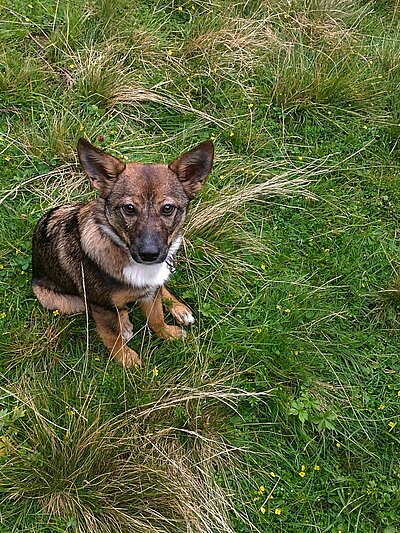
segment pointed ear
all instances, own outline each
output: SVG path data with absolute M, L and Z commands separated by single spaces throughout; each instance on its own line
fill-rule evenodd
M 90 180 L 92 187 L 98 190 L 103 198 L 108 196 L 117 178 L 125 168 L 125 164 L 124 164 L 114 157 L 103 152 L 92 145 L 85 139 L 82 138 L 79 139 L 77 148 L 80 161 L 83 168 Z
M 188 197 L 192 199 L 195 195 L 202 187 L 206 178 L 210 172 L 212 167 L 214 154 L 214 147 L 212 141 L 206 141 L 195 147 L 195 148 L 179 157 L 169 165 L 169 169 L 176 174 L 184 189 Z

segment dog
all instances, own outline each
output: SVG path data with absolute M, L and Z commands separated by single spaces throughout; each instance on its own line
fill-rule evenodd
M 53 208 L 40 219 L 33 234 L 32 253 L 32 290 L 43 307 L 64 314 L 89 313 L 104 344 L 110 350 L 112 359 L 125 368 L 142 365 L 139 355 L 126 345 L 133 335 L 133 327 L 129 319 L 127 304 L 134 301 L 138 302 L 151 330 L 163 339 L 181 339 L 185 331 L 179 326 L 167 325 L 164 320 L 163 303 L 179 325 L 193 324 L 194 319 L 190 309 L 171 294 L 165 286 L 174 269 L 174 257 L 182 241 L 182 232 L 190 201 L 202 187 L 212 168 L 215 147 L 211 141 L 205 141 L 168 164 L 125 163 L 93 146 L 88 140 L 81 138 L 77 146 L 80 162 L 93 188 L 99 192 L 99 196 L 90 202 Z

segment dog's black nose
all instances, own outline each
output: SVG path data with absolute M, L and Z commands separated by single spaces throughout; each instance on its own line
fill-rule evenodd
M 155 246 L 153 245 L 149 245 L 138 251 L 139 256 L 142 261 L 148 263 L 155 262 L 158 258 L 160 254 L 160 250 Z

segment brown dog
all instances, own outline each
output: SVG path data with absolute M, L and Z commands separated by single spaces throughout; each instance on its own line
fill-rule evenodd
M 92 186 L 99 191 L 100 197 L 85 204 L 61 206 L 53 209 L 43 216 L 37 225 L 33 238 L 32 284 L 33 292 L 44 307 L 67 314 L 89 311 L 95 322 L 99 334 L 114 360 L 126 367 L 141 364 L 140 357 L 126 345 L 133 333 L 126 306 L 129 302 L 138 301 L 150 327 L 158 336 L 167 339 L 181 338 L 184 333 L 181 327 L 168 325 L 164 321 L 162 299 L 178 323 L 183 325 L 195 322 L 190 309 L 168 292 L 164 285 L 173 271 L 173 258 L 180 245 L 189 202 L 201 188 L 212 167 L 214 149 L 211 141 L 206 141 L 169 164 L 156 164 L 124 163 L 92 146 L 86 139 L 80 139 L 78 145 L 79 158 Z

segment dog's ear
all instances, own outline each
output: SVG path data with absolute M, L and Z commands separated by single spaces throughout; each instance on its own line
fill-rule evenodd
M 107 154 L 93 146 L 85 138 L 80 138 L 77 146 L 79 158 L 82 166 L 89 178 L 92 186 L 99 191 L 102 197 L 106 198 L 109 194 L 117 178 L 125 168 L 125 164 L 121 162 L 116 158 Z
M 210 172 L 212 167 L 214 154 L 214 147 L 212 141 L 207 141 L 200 144 L 188 152 L 182 155 L 170 164 L 168 165 L 170 170 L 175 173 L 182 185 L 188 197 L 192 199 L 195 195 L 202 187 L 206 178 Z

